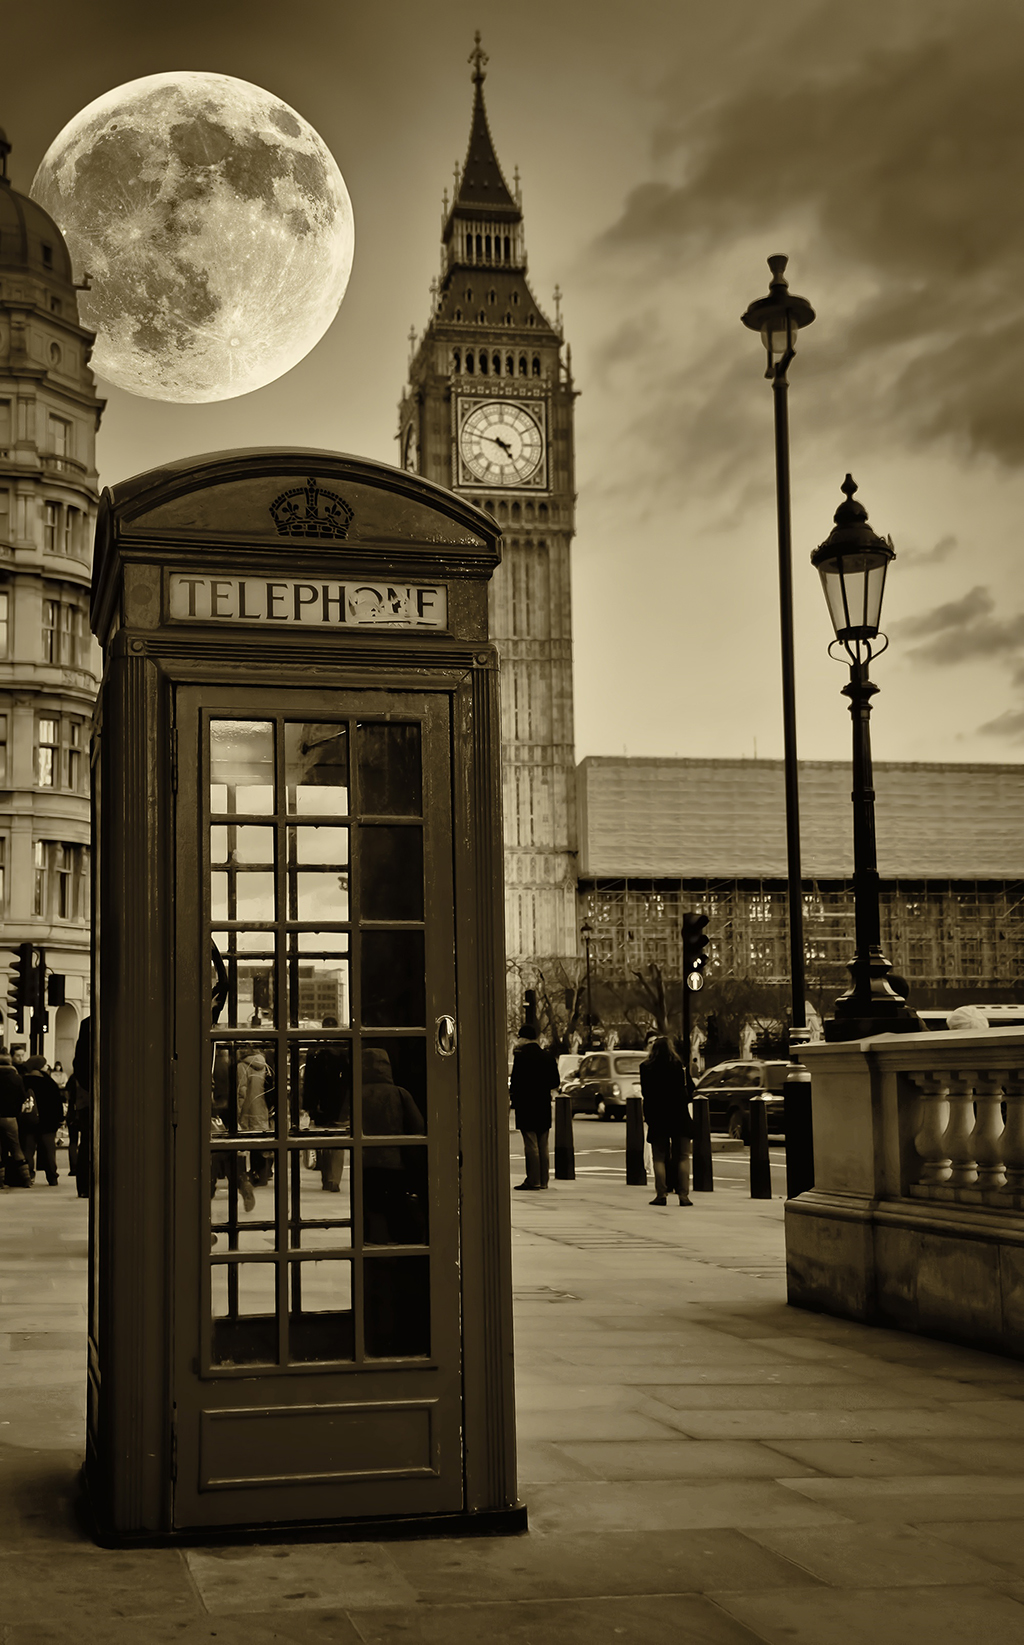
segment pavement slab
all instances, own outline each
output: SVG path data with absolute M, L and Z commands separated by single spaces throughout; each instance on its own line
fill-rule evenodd
M 520 1492 L 530 1511 L 530 1533 L 510 1537 L 109 1551 L 89 1542 L 75 1514 L 84 1425 L 86 1207 L 68 1186 L 0 1197 L 0 1542 L 7 1555 L 0 1595 L 1 1645 L 457 1645 L 689 1645 L 971 1645 L 1024 1637 L 1024 1365 L 997 1355 L 792 1309 L 785 1302 L 783 1200 L 751 1202 L 740 1179 L 680 1216 L 650 1210 L 645 1190 L 626 1187 L 609 1152 L 600 1171 L 537 1196 L 513 1195 Z

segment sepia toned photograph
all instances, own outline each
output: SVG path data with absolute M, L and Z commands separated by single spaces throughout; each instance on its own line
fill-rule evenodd
M 215 0 L 151 12 L 131 0 L 11 0 L 0 35 L 0 1645 L 962 1645 L 1024 1638 L 1024 232 L 1016 205 L 1024 162 L 1024 17 L 1011 0 L 524 3 L 503 13 L 401 0 Z

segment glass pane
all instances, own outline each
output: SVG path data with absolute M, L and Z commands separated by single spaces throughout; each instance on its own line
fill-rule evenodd
M 424 918 L 422 829 L 410 827 L 393 827 L 376 825 L 360 828 L 360 860 L 361 916 L 368 920 L 420 920 Z
M 325 1250 L 351 1247 L 351 1177 L 350 1150 L 338 1148 L 308 1150 L 304 1148 L 291 1150 L 289 1158 L 290 1186 L 290 1248 Z
M 211 1154 L 211 1248 L 232 1251 L 241 1250 L 265 1254 L 276 1249 L 275 1190 L 273 1184 L 257 1187 L 250 1178 L 250 1156 L 237 1151 L 217 1149 Z
M 400 1066 L 406 1063 L 414 1065 L 413 1057 L 402 1054 L 402 1042 L 396 1041 L 387 1046 L 365 1044 L 362 1051 L 362 1113 L 361 1130 L 363 1136 L 399 1136 L 424 1135 L 426 1127 L 422 1110 L 408 1089 L 399 1084 L 391 1058 L 397 1054 Z M 422 1068 L 423 1041 L 420 1041 L 420 1057 L 416 1059 Z
M 278 1359 L 278 1338 L 276 1312 L 276 1287 L 277 1265 L 273 1262 L 218 1263 L 215 1257 L 211 1273 L 211 1301 L 213 1320 L 213 1362 L 222 1365 L 262 1363 L 275 1363 Z
M 423 1026 L 425 1015 L 424 939 L 421 931 L 365 931 L 362 936 L 362 1021 L 368 1026 Z
M 409 1357 L 430 1355 L 429 1256 L 382 1257 L 369 1255 L 363 1262 L 364 1292 L 364 1326 L 366 1354 L 375 1357 Z
M 400 1147 L 368 1146 L 363 1149 L 363 1237 L 367 1244 L 423 1245 L 428 1242 L 427 1149 L 423 1147 Z
M 292 827 L 288 829 L 289 851 L 289 864 L 336 866 L 347 866 L 349 860 L 348 828 L 323 825 Z
M 325 932 L 291 932 L 288 939 L 289 1003 L 289 1021 L 291 1026 L 330 1027 L 347 1026 L 350 1019 L 349 939 L 347 933 Z
M 289 723 L 285 727 L 286 779 L 289 813 L 293 815 L 323 814 L 332 816 L 345 815 L 348 810 L 348 727 L 332 724 Z
M 277 1102 L 277 1091 L 275 1073 L 276 1050 L 270 1045 L 234 1045 L 228 1061 L 234 1061 L 234 1114 L 236 1118 L 238 1134 L 270 1134 L 274 1133 Z M 269 1175 L 269 1167 L 265 1174 L 262 1166 L 258 1165 L 252 1176 Z
M 292 1068 L 292 1091 L 299 1094 L 298 1111 L 293 1100 L 292 1129 L 306 1132 L 314 1146 L 320 1146 L 314 1135 L 327 1131 L 351 1135 L 352 1093 L 352 1050 L 350 1041 L 342 1039 L 327 1039 L 322 1041 L 305 1041 L 291 1046 Z
M 422 792 L 420 746 L 420 726 L 416 724 L 370 724 L 357 726 L 357 736 L 360 813 L 372 815 L 416 816 L 422 815 Z
M 329 869 L 300 871 L 289 869 L 290 904 L 289 918 L 307 921 L 347 921 L 349 917 L 348 873 Z
M 351 1360 L 354 1356 L 354 1318 L 352 1306 L 352 1263 L 345 1260 L 310 1260 L 290 1263 L 290 1299 L 289 1336 L 291 1360 L 304 1363 L 328 1360 Z
M 272 871 L 231 868 L 227 870 L 213 870 L 210 875 L 211 919 L 216 920 L 236 920 L 270 922 L 276 917 L 275 875 Z
M 274 828 L 265 826 L 213 824 L 211 828 L 211 863 L 215 865 L 228 864 L 257 864 L 274 866 Z
M 245 931 L 224 932 L 216 931 L 212 934 L 213 952 L 213 1020 L 229 1027 L 273 1026 L 276 1021 L 274 1002 L 273 932 Z
M 270 722 L 234 720 L 215 720 L 210 722 L 210 758 L 211 810 L 215 813 L 269 814 L 274 811 L 273 762 L 273 732 Z
M 405 1135 L 424 1134 L 426 1130 L 427 1105 L 426 1096 L 426 1041 L 418 1037 L 386 1038 L 363 1043 L 363 1085 L 369 1084 L 367 1051 L 382 1051 L 388 1059 L 391 1079 L 411 1097 L 419 1118 L 418 1123 L 407 1107 L 403 1106 L 403 1131 Z M 362 1130 L 366 1133 L 365 1116 Z

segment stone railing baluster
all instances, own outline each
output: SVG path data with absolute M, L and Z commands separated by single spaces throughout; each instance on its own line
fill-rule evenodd
M 917 1088 L 920 1094 L 917 1127 L 913 1140 L 915 1149 L 921 1163 L 913 1180 L 921 1184 L 940 1184 L 949 1181 L 950 1163 L 944 1141 L 949 1115 L 946 1085 L 943 1075 L 913 1071 L 906 1076 Z
M 1002 1139 L 1002 1152 L 1007 1189 L 1018 1194 L 1024 1192 L 1024 1069 L 1015 1069 L 1002 1074 L 1006 1107 L 1006 1121 Z
M 947 1181 L 951 1187 L 975 1186 L 978 1176 L 974 1152 L 975 1115 L 974 1110 L 974 1076 L 968 1073 L 950 1072 L 942 1075 L 947 1087 L 949 1107 L 949 1119 L 942 1143 L 950 1160 L 951 1167 Z
M 970 1076 L 974 1085 L 976 1116 L 973 1137 L 973 1149 L 977 1170 L 977 1184 L 979 1188 L 1002 1188 L 1005 1184 L 1003 1142 L 1004 1128 L 1002 1109 L 1004 1075 L 1002 1071 L 988 1070 L 976 1072 Z

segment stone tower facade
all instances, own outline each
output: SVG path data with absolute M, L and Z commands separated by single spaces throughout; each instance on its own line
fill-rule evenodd
M 97 498 L 95 443 L 102 407 L 88 363 L 94 336 L 80 327 L 70 255 L 56 224 L 34 201 L 13 189 L 6 173 L 10 145 L 0 131 L 0 947 L 8 950 L 27 940 L 45 948 L 47 969 L 65 977 L 66 1004 L 51 1006 L 43 1054 L 69 1071 L 79 1024 L 89 1008 L 90 731 L 100 660 L 88 620 L 91 557 Z M 0 996 L 5 1044 L 29 1042 L 29 1022 L 21 1035 L 7 1018 L 7 953 L 0 956 Z
M 466 163 L 456 170 L 454 198 L 443 203 L 440 277 L 432 286 L 432 313 L 422 337 L 413 336 L 408 384 L 400 406 L 399 435 L 402 465 L 457 491 L 494 516 L 503 530 L 503 561 L 490 589 L 490 622 L 501 665 L 507 953 L 512 997 L 531 984 L 530 967 L 577 955 L 576 818 L 572 675 L 570 554 L 575 514 L 572 365 L 557 311 L 553 322 L 542 310 L 529 285 L 518 174 L 509 189 L 495 154 L 484 103 L 485 58 L 478 36 L 473 63 L 474 102 Z

